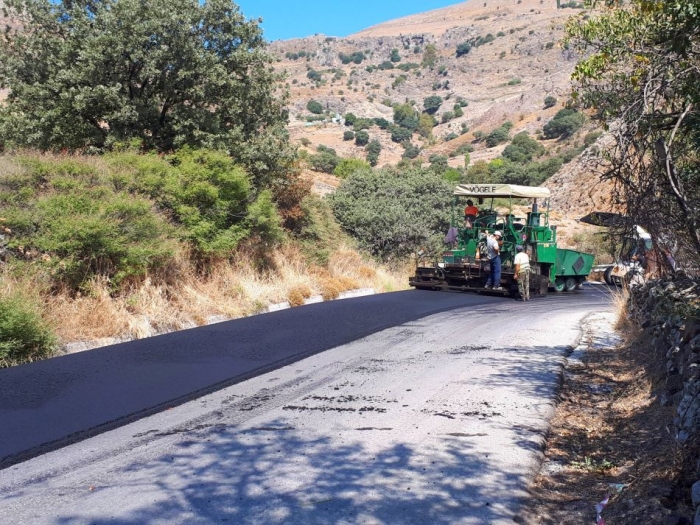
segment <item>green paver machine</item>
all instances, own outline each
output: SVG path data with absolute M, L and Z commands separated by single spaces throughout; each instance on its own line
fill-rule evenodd
M 419 256 L 415 274 L 408 283 L 415 288 L 464 291 L 483 291 L 489 272 L 489 265 L 486 253 L 486 237 L 497 230 L 502 232 L 501 259 L 502 264 L 501 283 L 504 295 L 517 293 L 517 282 L 514 278 L 514 259 L 516 245 L 522 245 L 529 256 L 531 265 L 530 287 L 533 294 L 546 294 L 551 287 L 557 292 L 571 292 L 582 286 L 592 268 L 594 256 L 574 250 L 557 248 L 557 238 L 556 226 L 549 226 L 549 189 L 542 187 L 532 187 L 504 184 L 461 184 L 454 189 L 453 217 L 447 239 L 452 245 L 442 253 L 441 260 L 432 260 Z M 468 198 L 479 201 L 479 209 L 476 215 L 463 217 L 461 212 Z M 518 217 L 513 213 L 514 205 L 526 198 L 531 204 L 524 216 Z M 498 212 L 496 205 L 502 210 L 507 207 L 507 212 Z

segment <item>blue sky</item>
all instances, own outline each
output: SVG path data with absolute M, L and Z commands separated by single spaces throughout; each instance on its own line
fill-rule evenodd
M 246 18 L 262 17 L 265 36 L 268 41 L 309 36 L 319 32 L 329 36 L 345 36 L 375 24 L 403 16 L 427 11 L 459 3 L 459 0 L 352 0 L 346 1 L 325 0 L 236 0 Z

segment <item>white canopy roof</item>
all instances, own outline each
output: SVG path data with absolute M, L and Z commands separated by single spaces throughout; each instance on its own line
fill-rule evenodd
M 530 198 L 550 198 L 550 189 L 543 187 L 534 187 L 506 184 L 458 184 L 454 191 L 454 195 L 472 196 L 479 197 L 507 197 Z

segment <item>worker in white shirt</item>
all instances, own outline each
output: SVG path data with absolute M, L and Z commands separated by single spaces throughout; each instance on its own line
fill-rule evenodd
M 516 245 L 516 255 L 514 259 L 515 271 L 514 279 L 518 280 L 518 285 L 520 296 L 523 301 L 530 301 L 529 292 L 530 263 L 529 258 L 522 245 Z

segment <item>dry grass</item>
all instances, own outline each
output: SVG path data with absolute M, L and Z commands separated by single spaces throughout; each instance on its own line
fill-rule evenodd
M 546 452 L 549 465 L 560 467 L 541 472 L 532 488 L 533 499 L 519 522 L 535 525 L 577 525 L 583 523 L 593 523 L 595 515 L 594 506 L 607 495 L 611 495 L 610 503 L 603 514 L 607 522 L 622 525 L 661 523 L 671 515 L 687 515 L 690 510 L 681 495 L 690 491 L 684 488 L 680 466 L 684 453 L 665 427 L 673 418 L 673 408 L 659 405 L 655 397 L 655 383 L 650 365 L 653 361 L 648 342 L 635 337 L 618 348 L 597 348 L 586 351 L 584 367 L 570 371 L 560 396 L 561 402 L 552 421 Z
M 378 293 L 407 288 L 408 267 L 389 268 L 366 259 L 350 248 L 342 247 L 331 255 L 327 269 L 309 265 L 295 246 L 288 245 L 277 251 L 268 269 L 262 271 L 251 266 L 248 261 L 253 259 L 243 250 L 232 262 L 221 262 L 213 264 L 205 276 L 198 273 L 183 259 L 170 269 L 172 275 L 148 278 L 117 297 L 110 296 L 109 282 L 97 279 L 92 282 L 88 293 L 72 297 L 68 294 L 58 293 L 46 297 L 44 315 L 63 342 L 84 341 L 93 342 L 103 338 L 138 339 L 158 334 L 205 324 L 214 317 L 237 318 L 264 311 L 268 305 L 287 301 L 293 306 L 303 305 L 305 299 L 320 294 L 325 300 L 336 299 L 341 292 L 359 288 L 374 288 Z M 21 281 L 4 279 L 3 286 L 21 287 Z M 23 285 L 38 289 L 38 283 Z
M 639 328 L 636 324 L 631 321 L 629 313 L 629 292 L 627 288 L 623 288 L 612 292 L 612 301 L 613 309 L 616 315 L 616 319 L 614 328 L 622 334 L 624 338 L 628 340 L 637 336 Z

